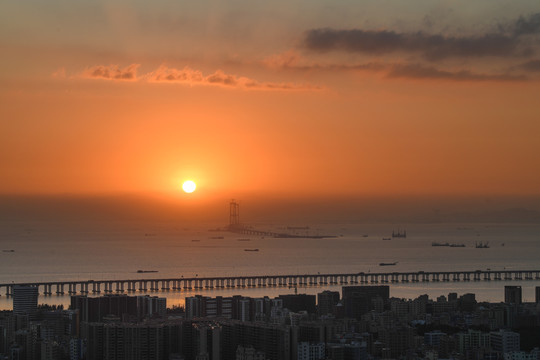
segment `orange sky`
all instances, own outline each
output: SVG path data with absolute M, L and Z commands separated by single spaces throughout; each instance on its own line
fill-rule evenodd
M 46 4 L 36 1 L 6 3 L 0 17 L 0 177 L 1 194 L 48 193 L 178 193 L 183 179 L 194 179 L 198 184 L 198 194 L 226 198 L 244 193 L 320 196 L 343 195 L 540 194 L 540 4 L 536 1 L 519 1 L 506 4 L 486 0 L 475 2 L 400 2 L 302 1 L 294 5 L 282 1 L 268 3 L 203 1 L 190 4 L 160 2 L 69 2 L 54 0 Z

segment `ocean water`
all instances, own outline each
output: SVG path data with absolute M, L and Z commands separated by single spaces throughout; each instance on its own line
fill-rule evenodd
M 209 231 L 223 224 L 203 224 L 193 225 L 174 222 L 141 222 L 99 221 L 71 222 L 7 221 L 0 224 L 0 249 L 15 252 L 0 252 L 0 283 L 42 282 L 60 280 L 103 280 L 169 277 L 260 275 L 406 271 L 497 270 L 540 270 L 540 224 L 412 224 L 406 226 L 408 238 L 395 238 L 384 242 L 398 226 L 390 224 L 301 224 L 309 226 L 309 230 L 289 230 L 285 227 L 273 224 L 253 224 L 257 229 L 315 235 L 334 235 L 338 237 L 321 239 L 303 238 L 285 239 Z M 414 298 L 422 294 L 434 297 L 452 292 L 476 294 L 478 300 L 495 302 L 503 301 L 504 285 L 522 285 L 524 301 L 534 301 L 534 286 L 540 286 L 540 281 L 511 281 L 389 284 L 391 297 Z M 293 293 L 295 289 L 279 287 L 241 289 L 155 292 L 150 294 L 168 297 L 168 305 L 182 305 L 185 297 L 198 293 L 213 296 L 221 295 L 272 296 Z M 39 296 L 39 303 L 69 305 L 69 296 Z M 298 293 L 316 294 L 326 289 L 339 290 L 341 286 L 328 286 L 298 287 Z M 432 247 L 432 242 L 464 243 L 465 247 Z M 12 308 L 11 299 L 1 294 L 0 309 Z M 475 242 L 489 242 L 490 248 L 475 249 Z M 380 267 L 379 262 L 398 262 L 394 267 Z M 154 270 L 158 273 L 137 273 L 138 269 Z M 245 252 L 245 248 L 258 248 L 259 252 Z

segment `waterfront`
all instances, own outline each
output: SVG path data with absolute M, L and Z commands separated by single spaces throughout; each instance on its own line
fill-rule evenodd
M 0 253 L 0 283 L 48 281 L 137 279 L 175 277 L 190 277 L 333 273 L 411 271 L 445 271 L 533 269 L 538 268 L 540 226 L 535 224 L 415 224 L 407 226 L 408 238 L 381 241 L 399 226 L 391 224 L 340 224 L 308 225 L 313 233 L 337 234 L 338 238 L 322 239 L 280 239 L 256 236 L 246 237 L 239 234 L 208 232 L 220 224 L 204 224 L 189 227 L 176 223 L 146 223 L 98 222 L 75 223 L 25 222 L 21 221 L 2 224 L 2 248 L 16 251 Z M 426 293 L 431 296 L 445 295 L 449 292 L 476 293 L 478 300 L 501 302 L 504 285 L 519 285 L 523 287 L 525 301 L 534 301 L 534 286 L 540 286 L 540 282 L 534 280 L 480 282 L 391 284 L 391 296 L 410 298 Z M 183 299 L 196 293 L 203 293 L 211 296 L 240 294 L 250 296 L 275 296 L 295 291 L 287 286 L 272 288 L 242 288 L 218 290 L 202 290 L 154 292 L 149 293 L 167 297 L 169 306 L 183 303 Z M 40 296 L 40 303 L 67 304 L 70 298 L 67 294 L 63 296 Z M 298 287 L 298 292 L 314 294 L 327 288 L 340 290 L 340 285 Z M 433 241 L 466 244 L 465 248 L 431 247 Z M 287 225 L 255 224 L 257 228 L 281 230 Z M 3 293 L 0 299 L 0 308 L 11 308 L 11 301 Z M 491 243 L 488 249 L 476 249 L 474 243 L 480 240 Z M 379 262 L 397 262 L 396 266 L 381 269 Z M 244 248 L 259 248 L 260 252 L 245 252 Z M 137 273 L 138 270 L 159 271 L 156 273 Z

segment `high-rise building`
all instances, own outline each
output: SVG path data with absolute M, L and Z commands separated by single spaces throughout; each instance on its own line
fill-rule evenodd
M 266 358 L 263 352 L 255 350 L 252 346 L 249 346 L 245 347 L 241 345 L 240 344 L 237 348 L 236 355 L 236 360 L 266 360 Z
M 98 297 L 88 297 L 84 295 L 71 296 L 71 310 L 79 310 L 80 322 L 101 322 L 106 315 L 113 315 L 127 321 L 139 321 L 146 317 L 153 316 L 163 316 L 166 312 L 166 298 L 151 297 L 147 295 L 143 296 L 109 295 Z
M 178 353 L 180 349 L 179 345 L 180 341 L 178 336 L 170 336 L 175 334 L 179 335 L 182 321 L 156 322 L 149 321 L 142 323 L 103 323 L 101 322 L 83 323 L 81 327 L 81 332 L 82 338 L 86 339 L 86 358 L 89 360 L 115 359 L 113 360 L 159 360 L 167 358 L 172 353 Z
M 505 293 L 505 303 L 510 304 L 521 304 L 522 302 L 522 290 L 521 286 L 505 286 L 504 295 Z
M 320 316 L 334 313 L 334 308 L 338 303 L 340 299 L 340 295 L 338 291 L 332 291 L 326 290 L 317 294 L 317 305 L 318 315 Z
M 27 314 L 31 316 L 37 312 L 38 296 L 39 295 L 37 287 L 27 286 L 20 286 L 18 285 L 13 287 L 13 313 L 16 315 L 23 315 Z
M 246 347 L 251 346 L 256 350 L 264 353 L 267 360 L 287 360 L 291 359 L 291 332 L 290 327 L 258 322 L 243 322 L 236 320 L 229 320 L 221 322 L 222 330 L 222 359 L 235 359 L 236 353 L 239 345 Z
M 287 295 L 279 295 L 279 297 L 283 302 L 283 307 L 293 312 L 307 311 L 309 313 L 316 313 L 316 295 L 298 294 L 289 294 Z
M 298 344 L 297 353 L 297 360 L 320 360 L 325 358 L 325 343 L 316 343 L 302 342 Z
M 496 351 L 504 353 L 520 351 L 520 335 L 521 334 L 506 330 L 501 330 L 489 333 L 490 337 L 491 347 Z
M 359 319 L 364 314 L 372 310 L 379 305 L 381 300 L 385 305 L 389 299 L 389 286 L 384 285 L 382 286 L 345 286 L 342 288 L 343 296 L 343 303 L 345 307 L 345 314 L 347 317 Z

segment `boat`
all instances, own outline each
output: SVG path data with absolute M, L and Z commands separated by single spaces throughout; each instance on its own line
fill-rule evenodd
M 137 270 L 137 273 L 156 273 L 159 271 L 157 270 Z
M 244 251 L 251 252 L 258 252 L 259 251 L 258 247 L 257 249 L 244 249 Z
M 384 238 L 383 236 L 382 240 L 391 240 L 391 238 L 389 237 Z
M 1 251 L 5 252 L 12 253 L 16 251 L 12 249 L 6 249 Z
M 190 241 L 194 242 L 200 242 L 200 240 L 194 240 L 196 239 Z
M 461 244 L 451 243 L 446 242 L 444 243 L 432 242 L 432 246 L 437 247 L 465 247 L 465 244 Z
M 489 248 L 489 242 L 485 242 L 485 243 L 481 241 L 480 242 L 476 242 L 475 244 L 475 248 Z
M 363 234 L 365 235 L 362 235 L 362 237 L 366 238 L 370 235 L 367 234 Z
M 398 230 L 396 233 L 393 229 L 392 233 L 392 237 L 399 238 L 406 238 L 407 236 L 406 230 L 405 229 L 402 233 L 398 228 Z
M 379 266 L 393 266 L 397 264 L 399 262 L 395 261 L 397 262 L 387 263 L 383 263 L 385 262 L 379 263 Z

